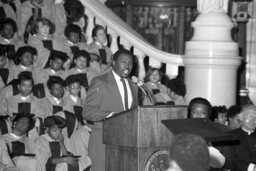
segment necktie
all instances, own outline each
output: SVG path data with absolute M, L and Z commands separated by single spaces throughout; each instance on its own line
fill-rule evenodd
M 123 78 L 121 78 L 121 81 L 123 85 L 124 89 L 124 98 L 125 110 L 129 109 L 128 108 L 128 93 L 126 83 L 125 84 L 125 79 Z

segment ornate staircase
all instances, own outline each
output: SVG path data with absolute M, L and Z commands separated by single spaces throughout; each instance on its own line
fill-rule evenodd
M 128 49 L 133 49 L 133 53 L 138 59 L 138 72 L 139 70 L 138 78 L 144 78 L 145 74 L 145 70 L 144 61 L 145 57 L 149 56 L 149 65 L 155 67 L 160 67 L 164 62 L 166 65 L 166 75 L 172 78 L 178 76 L 178 67 L 183 66 L 183 62 L 182 55 L 178 55 L 165 52 L 158 49 L 149 44 L 147 41 L 132 28 L 107 7 L 99 0 L 80 0 L 85 7 L 85 13 L 88 18 L 88 24 L 86 32 L 86 35 L 88 39 L 88 43 L 93 42 L 91 34 L 93 28 L 95 24 L 99 24 L 106 27 L 107 32 L 111 37 L 111 43 L 110 47 L 113 53 L 118 50 L 119 44 Z

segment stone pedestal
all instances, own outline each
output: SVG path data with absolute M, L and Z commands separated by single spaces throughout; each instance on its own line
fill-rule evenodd
M 206 13 L 201 13 L 192 24 L 194 28 L 194 34 L 191 41 L 186 42 L 185 49 L 184 63 L 185 69 L 185 81 L 187 88 L 187 93 L 186 97 L 188 102 L 195 97 L 202 97 L 207 99 L 214 105 L 225 105 L 228 107 L 236 103 L 236 91 L 237 69 L 241 63 L 241 59 L 238 55 L 238 45 L 231 39 L 231 29 L 233 24 L 228 16 L 225 12 L 208 12 Z

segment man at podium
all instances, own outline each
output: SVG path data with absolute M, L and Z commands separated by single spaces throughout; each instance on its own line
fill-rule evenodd
M 132 70 L 133 66 L 133 56 L 131 52 L 124 49 L 120 49 L 113 55 L 112 70 L 109 72 L 93 79 L 91 82 L 84 105 L 83 115 L 84 119 L 95 122 L 94 123 L 89 143 L 88 151 L 92 161 L 92 171 L 105 171 L 105 146 L 102 142 L 102 121 L 116 113 L 118 113 L 138 106 L 138 87 L 128 78 Z

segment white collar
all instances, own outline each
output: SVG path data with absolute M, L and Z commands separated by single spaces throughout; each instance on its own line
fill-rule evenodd
M 14 139 L 18 140 L 22 139 L 23 136 L 18 136 L 13 133 L 10 133 L 10 134 Z
M 82 73 L 82 70 L 78 68 L 75 69 L 80 73 Z
M 10 43 L 12 39 L 9 39 L 3 38 L 6 43 L 7 41 L 8 45 Z
M 71 100 L 75 102 L 76 104 L 78 100 L 78 97 L 76 96 L 70 95 Z
M 22 101 L 25 101 L 31 96 L 29 95 L 25 97 L 21 95 L 20 96 Z
M 54 76 L 57 72 L 52 69 L 50 69 L 50 71 Z
M 44 36 L 37 34 L 35 34 L 34 37 L 38 37 L 40 39 L 44 40 L 48 40 L 48 37 L 50 36 Z
M 57 140 L 55 140 L 51 138 L 48 134 L 49 133 L 46 133 L 41 136 L 45 137 L 45 139 L 46 139 L 50 142 L 57 142 L 55 141 L 60 142 Z
M 53 96 L 52 95 L 53 100 L 59 105 L 61 103 L 62 99 L 59 99 Z
M 72 45 L 70 46 L 76 45 L 74 43 L 69 40 L 67 40 L 68 44 Z
M 24 70 L 28 70 L 29 67 L 27 67 L 23 65 L 20 64 L 20 67 Z
M 112 71 L 114 76 L 116 80 L 120 81 L 121 79 L 121 78 L 113 69 Z M 125 78 L 124 77 L 124 79 L 125 79 Z
M 101 48 L 103 47 L 103 45 L 97 41 L 95 41 L 95 44 Z

